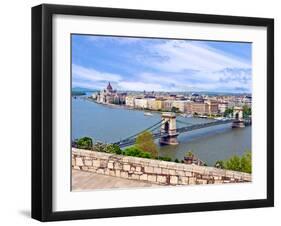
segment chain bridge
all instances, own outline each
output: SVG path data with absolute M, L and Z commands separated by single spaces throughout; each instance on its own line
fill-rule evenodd
M 146 131 L 148 131 L 152 133 L 154 139 L 159 139 L 159 143 L 161 144 L 174 145 L 178 144 L 177 136 L 182 133 L 183 133 L 199 129 L 232 123 L 232 128 L 240 128 L 245 126 L 251 124 L 251 121 L 243 119 L 243 116 L 240 109 L 236 109 L 234 113 L 234 118 L 225 119 L 223 120 L 216 120 L 209 122 L 194 124 L 188 123 L 176 118 L 176 114 L 171 112 L 162 113 L 161 120 L 147 128 L 137 133 L 130 136 L 119 141 L 114 143 L 118 145 L 122 148 L 128 146 L 133 145 L 136 141 L 137 136 Z M 177 128 L 177 124 L 181 124 L 185 126 Z

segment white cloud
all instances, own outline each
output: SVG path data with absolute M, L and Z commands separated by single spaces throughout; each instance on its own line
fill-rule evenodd
M 135 73 L 122 75 L 98 70 L 94 68 L 88 68 L 73 64 L 73 86 L 81 86 L 89 88 L 104 88 L 109 80 L 118 90 L 176 91 L 235 91 L 239 92 L 239 90 L 251 91 L 252 74 L 251 67 L 251 62 L 218 50 L 202 42 L 174 40 L 142 43 L 142 47 L 138 54 L 132 54 L 122 62 L 120 57 L 118 63 L 119 69 L 126 71 L 127 65 L 135 65 Z M 108 37 L 109 42 L 118 42 L 118 44 L 132 44 L 143 40 L 142 39 L 122 38 L 118 39 Z M 122 46 L 121 56 L 123 49 L 126 53 L 130 53 L 129 49 Z M 92 36 L 93 41 L 102 39 Z
M 141 60 L 142 61 L 160 70 L 168 72 L 180 72 L 186 70 L 197 70 L 207 72 L 221 70 L 227 67 L 230 68 L 234 67 L 237 68 L 248 68 L 252 66 L 249 63 L 236 57 L 228 55 L 206 45 L 196 43 L 189 41 L 171 40 L 164 43 L 154 45 L 150 46 L 148 50 L 152 55 L 156 55 L 164 60 L 160 60 L 154 57 L 149 57 L 149 55 Z
M 105 72 L 101 72 L 91 68 L 88 68 L 84 67 L 74 64 L 72 66 L 72 75 L 74 79 L 79 79 L 93 81 L 106 81 L 104 80 L 110 81 L 117 82 L 121 80 L 122 78 L 120 75 L 116 74 L 109 73 Z

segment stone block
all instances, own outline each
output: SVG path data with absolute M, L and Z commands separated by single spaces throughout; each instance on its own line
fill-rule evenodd
M 102 168 L 98 169 L 97 168 L 96 173 L 100 174 L 104 174 L 104 169 L 100 169 Z
M 170 184 L 174 185 L 178 184 L 178 176 L 171 176 L 170 179 Z
M 160 166 L 158 167 L 167 168 L 167 162 L 165 161 L 160 161 L 158 165 Z
M 99 166 L 100 168 L 100 160 L 93 160 L 93 163 L 92 163 L 94 167 L 98 168 Z
M 153 173 L 153 167 L 149 166 L 145 166 L 144 170 L 146 174 L 147 173 Z
M 188 177 L 181 177 L 181 184 L 185 185 L 189 184 L 189 180 Z
M 92 161 L 90 160 L 85 160 L 85 166 L 92 166 Z
M 169 169 L 169 174 L 172 175 L 176 175 L 176 171 L 172 169 Z
M 203 179 L 197 179 L 196 184 L 207 184 L 207 180 Z
M 194 176 L 193 175 L 193 173 L 191 172 L 186 171 L 185 174 L 185 176 L 190 177 Z
M 107 167 L 108 161 L 106 160 L 96 160 L 100 162 L 96 164 L 100 164 L 99 165 L 95 167 L 99 167 L 106 168 Z
M 185 172 L 181 170 L 177 170 L 176 173 L 176 175 L 181 176 L 185 176 Z
M 84 165 L 83 160 L 81 157 L 77 157 L 75 161 L 76 161 L 76 166 L 83 166 Z
M 128 164 L 124 164 L 123 166 L 123 170 L 126 171 L 130 171 L 130 165 Z
M 148 176 L 147 180 L 152 182 L 156 182 L 156 175 L 148 175 Z
M 161 168 L 157 167 L 154 167 L 153 172 L 156 174 L 161 174 L 162 172 Z
M 72 158 L 72 166 L 75 166 L 75 158 Z
M 107 166 L 109 169 L 113 169 L 114 167 L 114 162 L 110 161 L 109 161 Z
M 201 178 L 205 180 L 209 180 L 210 178 L 210 176 L 206 175 L 202 175 L 202 177 Z
M 121 177 L 124 178 L 128 178 L 128 172 L 122 171 L 121 173 Z
M 115 162 L 114 165 L 114 169 L 119 170 L 123 169 L 122 168 L 122 164 L 118 162 Z
M 167 183 L 167 179 L 166 176 L 157 175 L 157 182 L 162 183 Z
M 136 166 L 136 172 L 141 172 L 142 168 L 141 166 Z
M 140 176 L 136 174 L 132 174 L 131 178 L 137 180 L 141 179 L 140 178 Z
M 140 176 L 140 180 L 147 180 L 148 179 L 148 175 L 147 174 L 143 174 L 141 175 Z
M 74 166 L 73 169 L 80 170 L 80 166 Z
M 167 174 L 169 174 L 169 170 L 167 168 L 163 168 L 161 169 L 162 173 L 163 174 L 169 175 Z
M 196 178 L 194 177 L 189 177 L 188 184 L 196 184 Z
M 120 170 L 115 170 L 115 175 L 116 177 L 120 177 L 121 175 Z

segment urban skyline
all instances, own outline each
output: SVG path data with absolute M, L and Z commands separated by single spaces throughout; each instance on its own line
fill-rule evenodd
M 106 36 L 72 35 L 72 88 L 77 87 L 100 90 L 104 88 L 109 80 L 117 90 L 132 91 L 179 92 L 215 92 L 238 93 L 251 93 L 252 72 L 251 57 L 251 43 L 244 43 L 182 40 L 139 38 L 133 38 Z

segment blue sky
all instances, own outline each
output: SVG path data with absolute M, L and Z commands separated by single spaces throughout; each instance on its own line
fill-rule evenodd
M 80 87 L 94 89 L 103 89 L 107 84 L 110 81 L 114 89 L 130 91 L 185 91 L 236 92 L 251 92 L 252 74 L 252 48 L 251 43 L 222 42 L 166 39 L 135 38 L 106 36 L 78 35 L 72 35 L 72 87 Z

